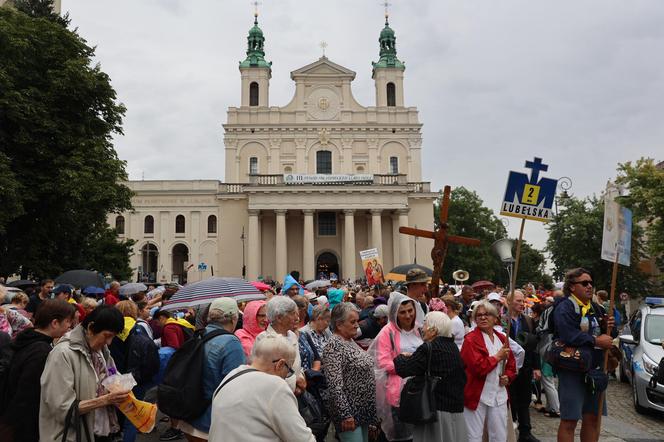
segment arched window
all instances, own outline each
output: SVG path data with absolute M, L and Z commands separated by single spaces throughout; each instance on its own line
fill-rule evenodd
M 149 215 L 147 215 L 144 220 L 144 233 L 147 234 L 154 234 L 154 220 L 153 216 Z
M 325 150 L 316 152 L 316 173 L 321 174 L 332 174 L 332 155 L 330 151 L 323 151 Z
M 179 215 L 176 217 L 175 224 L 175 233 L 185 233 L 185 218 L 183 215 Z
M 249 105 L 252 106 L 258 106 L 259 104 L 259 86 L 257 82 L 251 82 L 249 88 Z
M 125 233 L 125 218 L 121 215 L 116 217 L 115 222 L 115 228 L 116 232 L 120 235 L 124 235 Z
M 211 215 L 209 216 L 208 217 L 207 224 L 207 228 L 208 234 L 216 234 L 217 232 L 217 218 L 215 215 Z
M 394 174 L 395 175 L 399 173 L 398 158 L 399 157 L 391 156 L 389 162 L 390 160 L 390 174 Z
M 389 82 L 386 87 L 387 97 L 387 106 L 393 107 L 396 106 L 396 91 L 395 84 L 391 82 Z
M 259 173 L 258 162 L 258 158 L 256 157 L 250 157 L 249 160 L 249 174 L 252 175 L 258 175 Z

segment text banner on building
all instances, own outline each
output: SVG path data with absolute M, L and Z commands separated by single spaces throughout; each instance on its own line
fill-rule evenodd
M 535 157 L 533 161 L 526 161 L 525 167 L 531 169 L 530 178 L 526 173 L 510 171 L 508 178 L 507 186 L 500 213 L 502 215 L 544 222 L 551 221 L 554 217 L 553 208 L 558 180 L 539 176 L 540 171 L 548 171 L 548 165 L 542 163 L 542 158 Z
M 315 184 L 356 183 L 363 183 L 368 184 L 373 183 L 374 177 L 370 174 L 284 174 L 284 183 L 289 185 L 308 184 Z
M 616 188 L 610 185 L 607 189 L 604 199 L 605 208 L 602 243 L 601 258 L 607 261 L 614 262 L 618 252 L 618 263 L 624 266 L 630 266 L 631 250 L 632 216 L 631 210 L 623 207 L 618 204 L 615 199 L 619 194 Z
M 367 280 L 367 285 L 372 286 L 378 284 L 384 284 L 385 282 L 382 262 L 377 248 L 373 248 L 359 252 L 365 276 Z

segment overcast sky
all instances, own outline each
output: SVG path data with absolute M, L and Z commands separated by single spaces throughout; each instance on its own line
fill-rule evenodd
M 539 155 L 550 167 L 545 177 L 570 176 L 575 197 L 601 192 L 607 180 L 614 177 L 617 163 L 646 156 L 664 160 L 664 0 L 558 0 L 554 1 L 510 0 L 392 0 L 390 24 L 397 34 L 398 57 L 405 62 L 405 105 L 418 107 L 423 128 L 423 176 L 437 189 L 447 184 L 475 189 L 489 206 L 498 211 L 509 170 L 522 170 L 525 161 Z M 240 77 L 237 63 L 244 58 L 253 9 L 248 0 L 63 0 L 63 12 L 68 11 L 73 24 L 90 44 L 97 47 L 96 56 L 127 109 L 123 135 L 114 143 L 120 157 L 127 161 L 130 179 L 224 179 L 223 130 L 227 107 L 240 104 Z M 287 105 L 295 91 L 289 73 L 320 58 L 320 41 L 327 42 L 327 58 L 357 72 L 352 91 L 360 104 L 375 104 L 370 62 L 378 59 L 378 36 L 383 26 L 383 9 L 379 0 L 262 0 L 259 20 L 266 37 L 266 58 L 273 62 L 270 105 Z M 526 223 L 525 239 L 543 248 L 547 231 L 537 222 Z M 517 236 L 519 221 L 511 217 L 508 228 L 513 236 Z

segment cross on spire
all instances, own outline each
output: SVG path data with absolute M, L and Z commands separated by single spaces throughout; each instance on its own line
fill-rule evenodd
M 322 56 L 325 57 L 325 51 L 328 46 L 328 45 L 325 41 L 321 41 L 319 44 L 319 46 L 322 50 Z
M 386 24 L 388 23 L 389 13 L 389 6 L 393 5 L 387 1 L 385 1 L 381 4 L 383 4 L 385 12 L 385 16 Z
M 258 7 L 262 4 L 258 1 L 256 0 L 250 3 L 254 6 L 254 12 L 255 22 L 257 22 L 258 12 Z
M 543 163 L 541 158 L 535 156 L 534 161 L 526 161 L 525 167 L 531 169 L 531 173 L 530 184 L 537 184 L 539 176 L 539 171 L 548 171 L 548 165 Z

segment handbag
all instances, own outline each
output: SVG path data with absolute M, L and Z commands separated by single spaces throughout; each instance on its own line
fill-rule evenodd
M 67 437 L 69 431 L 73 426 L 76 438 L 76 442 L 82 442 L 81 426 L 83 427 L 85 434 L 86 442 L 95 442 L 90 436 L 88 427 L 84 419 L 80 416 L 79 405 L 79 401 L 75 399 L 67 412 L 63 434 L 61 441 L 63 442 L 67 442 Z
M 434 391 L 440 378 L 431 375 L 430 371 L 432 355 L 432 347 L 430 342 L 425 343 L 427 350 L 427 366 L 425 374 L 412 377 L 406 382 L 401 392 L 400 398 L 399 419 L 403 422 L 413 424 L 425 424 L 437 421 L 437 412 Z
M 298 409 L 307 426 L 311 429 L 313 434 L 318 434 L 326 429 L 328 424 L 324 414 L 324 411 L 321 403 L 315 395 L 305 390 L 301 395 L 297 397 Z
M 600 369 L 590 369 L 585 376 L 585 384 L 588 391 L 592 395 L 603 392 L 608 387 L 608 383 L 609 379 L 607 373 Z
M 586 348 L 569 346 L 560 340 L 555 340 L 551 345 L 546 355 L 546 361 L 556 370 L 565 370 L 574 372 L 585 373 L 590 369 L 592 358 L 591 350 Z

